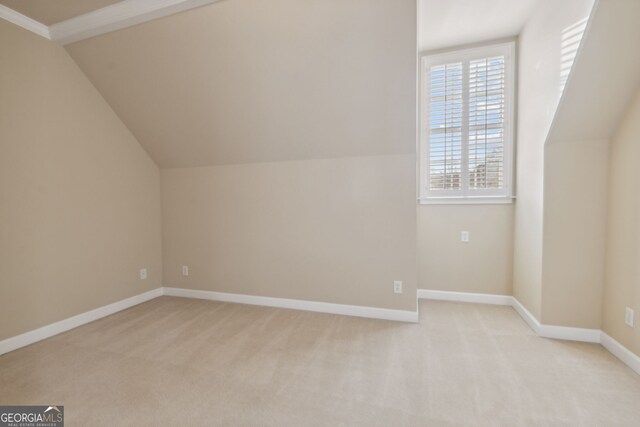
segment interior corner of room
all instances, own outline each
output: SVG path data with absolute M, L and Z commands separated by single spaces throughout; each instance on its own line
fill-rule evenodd
M 498 326 L 506 313 L 519 315 L 536 337 L 601 345 L 640 375 L 640 327 L 632 315 L 640 313 L 640 63 L 640 3 L 636 0 L 379 0 L 236 0 L 214 1 L 173 0 L 162 4 L 139 0 L 68 1 L 65 7 L 37 0 L 0 0 L 0 366 L 14 351 L 140 304 L 157 301 L 139 316 L 171 315 L 161 301 L 175 297 L 402 322 L 418 328 L 428 309 L 457 325 L 465 320 L 485 329 Z M 514 47 L 500 65 L 500 79 L 512 79 L 513 91 L 502 88 L 499 109 L 510 118 L 501 130 L 499 178 L 489 185 L 489 148 L 470 148 L 481 138 L 471 119 L 471 62 L 450 58 L 499 45 Z M 449 110 L 432 108 L 436 66 L 460 63 L 460 124 L 450 125 Z M 464 311 L 457 303 L 509 306 L 485 324 L 479 320 L 487 306 Z M 328 335 L 339 340 L 372 324 L 361 320 Z M 601 347 L 583 345 L 576 351 L 602 362 Z M 425 420 L 396 401 L 409 426 Z M 382 322 L 360 345 L 365 347 L 383 334 Z M 365 414 L 365 391 L 350 384 L 362 393 L 352 404 Z M 270 319 L 288 315 L 256 311 L 251 315 Z M 431 345 L 426 332 L 415 332 L 426 341 L 415 345 L 423 350 Z M 437 112 L 446 117 L 441 129 L 431 125 Z M 268 383 L 257 374 L 240 384 Z M 310 330 L 319 333 L 321 321 L 312 318 Z M 485 115 L 483 141 L 491 137 Z M 534 346 L 527 335 L 518 348 Z M 220 321 L 233 323 L 237 311 Z M 484 74 L 493 72 L 485 56 Z M 521 418 L 525 426 L 541 419 Z M 474 106 L 494 100 L 486 95 Z M 397 345 L 395 334 L 384 345 Z

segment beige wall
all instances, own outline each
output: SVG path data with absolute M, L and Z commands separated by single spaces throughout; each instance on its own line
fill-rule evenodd
M 551 141 L 545 148 L 544 230 L 541 322 L 545 324 L 600 329 L 601 322 L 605 253 L 609 140 L 596 141 Z
M 543 201 L 544 145 L 560 99 L 562 76 L 561 52 L 563 30 L 588 16 L 594 0 L 541 0 L 534 14 L 519 37 L 519 77 L 516 188 L 517 197 L 514 224 L 514 275 L 513 288 L 514 296 L 539 320 L 541 316 L 543 245 Z
M 0 27 L 2 78 L 0 224 L 1 338 L 14 335 L 163 285 L 409 310 L 415 310 L 417 277 L 415 179 L 416 5 L 413 0 L 303 2 L 240 0 L 219 3 L 94 38 L 66 47 L 92 83 L 62 48 L 3 22 Z M 160 171 L 124 125 L 128 126 L 162 166 L 206 167 L 163 170 L 164 204 L 160 207 Z M 404 281 L 404 293 L 398 296 L 391 291 L 394 279 Z M 150 269 L 147 282 L 137 279 L 141 266 Z M 179 274 L 182 263 L 192 267 L 187 280 Z M 162 277 L 162 238 L 167 245 L 164 257 L 165 281 Z M 211 167 L 218 164 L 248 163 L 244 165 Z M 166 214 L 163 231 L 159 215 Z
M 640 139 L 640 92 L 638 92 L 633 103 L 612 142 L 610 163 L 609 200 L 606 268 L 603 316 L 603 330 L 636 354 L 640 356 L 640 180 Z M 624 325 L 624 315 L 626 306 L 635 310 L 635 329 Z
M 161 168 L 170 168 L 377 155 L 413 154 L 415 150 L 416 44 L 417 0 L 231 0 L 220 2 L 69 45 L 67 50 Z
M 640 14 L 640 3 L 634 0 L 600 0 L 592 17 L 572 75 L 564 94 L 545 148 L 544 238 L 541 322 L 547 324 L 598 329 L 602 327 L 602 305 L 605 263 L 605 251 L 608 191 L 609 142 L 640 82 L 640 54 L 619 48 L 640 39 L 640 28 L 637 24 Z M 602 79 L 606 73 L 612 79 Z M 592 103 L 595 96 L 600 103 Z
M 166 286 L 407 310 L 416 310 L 416 246 L 415 155 L 399 155 L 284 162 L 162 170 L 164 280 Z M 404 294 L 393 293 L 393 280 L 403 280 Z M 181 276 L 181 265 L 189 265 L 189 277 Z
M 513 276 L 513 204 L 465 204 L 433 205 L 418 205 L 418 288 L 422 289 L 491 294 L 511 295 Z M 455 49 L 464 49 L 490 44 L 516 41 L 515 37 L 506 38 L 460 46 Z M 469 231 L 472 237 L 469 243 L 461 243 L 460 232 L 464 230 Z M 445 48 L 430 53 L 449 50 Z M 421 32 L 429 32 L 422 27 Z
M 134 138 L 62 48 L 0 19 L 0 314 L 0 339 L 10 337 L 125 298 L 161 286 L 161 263 L 159 171 Z M 140 282 L 137 271 L 145 265 L 149 270 L 149 279 Z
M 415 166 L 416 118 L 416 0 L 349 1 L 235 0 L 215 4 L 84 41 L 66 48 L 162 167 L 164 283 L 168 286 L 399 309 L 415 311 L 417 276 Z M 396 296 L 391 289 L 394 280 L 404 281 L 404 293 Z M 181 276 L 181 265 L 190 265 L 189 278 Z M 184 50 L 184 45 L 203 47 Z
M 419 288 L 449 291 L 512 295 L 513 233 L 513 204 L 497 205 L 423 205 L 418 207 L 418 266 Z M 460 241 L 460 232 L 464 230 L 470 232 L 470 242 L 465 244 Z

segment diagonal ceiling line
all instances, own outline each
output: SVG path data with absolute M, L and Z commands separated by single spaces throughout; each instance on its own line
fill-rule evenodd
M 48 26 L 30 18 L 3 5 L 0 5 L 0 17 L 32 32 L 62 45 L 68 44 L 149 21 L 217 2 L 222 0 L 124 0 L 119 2 L 91 12 Z
M 49 27 L 10 8 L 1 4 L 0 5 L 0 19 L 3 19 L 21 27 L 47 39 L 51 40 Z

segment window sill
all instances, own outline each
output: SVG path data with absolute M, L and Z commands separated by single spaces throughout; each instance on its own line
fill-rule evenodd
M 438 205 L 479 204 L 512 204 L 516 197 L 508 196 L 509 197 L 501 196 L 497 196 L 495 197 L 435 197 L 418 199 L 420 205 Z

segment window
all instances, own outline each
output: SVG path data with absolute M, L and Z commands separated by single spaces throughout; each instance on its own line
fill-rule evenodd
M 421 64 L 420 127 L 421 131 L 420 156 L 420 199 L 422 203 L 436 203 L 511 202 L 512 196 L 513 139 L 514 42 L 497 45 L 422 57 Z

